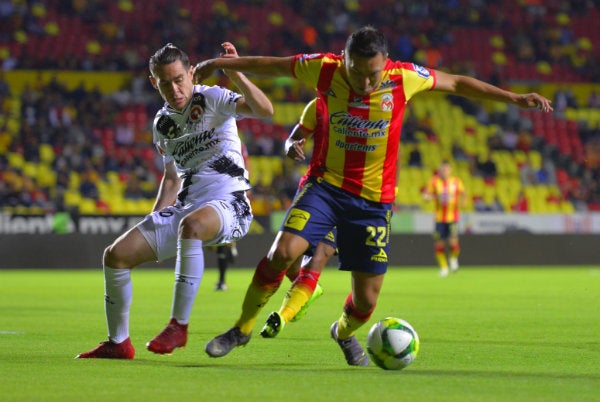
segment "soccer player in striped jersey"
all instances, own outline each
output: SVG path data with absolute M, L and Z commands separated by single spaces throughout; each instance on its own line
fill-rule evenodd
M 458 258 L 460 251 L 458 228 L 458 224 L 460 216 L 460 208 L 465 206 L 466 202 L 466 194 L 462 180 L 458 177 L 452 175 L 452 168 L 449 161 L 443 161 L 440 166 L 437 174 L 430 179 L 423 193 L 424 200 L 434 202 L 435 227 L 434 234 L 434 248 L 435 254 L 440 270 L 440 275 L 444 277 L 448 276 L 449 270 L 455 272 L 459 269 Z M 447 247 L 449 256 L 446 255 Z
M 132 300 L 131 269 L 143 263 L 176 257 L 174 290 L 170 320 L 167 326 L 145 346 L 149 351 L 160 354 L 167 354 L 187 344 L 188 324 L 194 301 L 204 273 L 204 261 L 203 246 L 224 244 L 239 240 L 247 233 L 253 217 L 246 191 L 250 188 L 235 119 L 243 117 L 271 117 L 274 108 L 266 95 L 240 72 L 227 70 L 226 73 L 242 94 L 217 86 L 193 85 L 193 68 L 186 53 L 172 44 L 167 44 L 156 52 L 149 60 L 150 81 L 166 103 L 155 115 L 153 127 L 154 142 L 163 157 L 164 171 L 153 210 L 142 221 L 118 238 L 105 249 L 103 257 L 105 294 L 105 310 L 109 339 L 92 350 L 79 354 L 77 358 L 101 358 L 134 359 L 135 351 L 129 336 L 129 317 Z M 236 48 L 230 43 L 224 43 L 223 48 L 228 56 L 237 57 Z
M 241 315 L 232 328 L 208 342 L 204 350 L 212 357 L 222 357 L 234 348 L 248 343 L 258 314 L 280 285 L 287 269 L 310 247 L 314 247 L 332 228 L 337 227 L 337 243 L 341 270 L 350 271 L 352 278 L 352 293 L 344 300 L 341 317 L 330 327 L 330 334 L 342 349 L 348 365 L 369 365 L 369 359 L 353 333 L 369 320 L 376 305 L 388 264 L 391 210 L 395 197 L 396 176 L 399 141 L 405 105 L 414 96 L 422 92 L 439 91 L 456 95 L 507 102 L 523 107 L 536 107 L 546 112 L 552 111 L 549 100 L 536 93 L 520 94 L 504 90 L 471 77 L 451 74 L 406 62 L 394 61 L 389 58 L 387 40 L 381 31 L 369 26 L 358 29 L 349 36 L 343 54 L 322 53 L 302 54 L 286 57 L 250 56 L 235 58 L 224 57 L 207 60 L 197 65 L 194 72 L 196 82 L 201 81 L 217 69 L 225 68 L 268 77 L 292 77 L 316 89 L 320 107 L 319 116 L 321 123 L 310 164 L 310 177 L 296 197 L 268 253 L 258 264 L 242 305 Z

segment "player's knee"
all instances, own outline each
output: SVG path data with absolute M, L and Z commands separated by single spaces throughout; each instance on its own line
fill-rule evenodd
M 103 255 L 103 266 L 111 268 L 121 268 L 120 265 L 120 259 L 118 253 L 116 252 L 116 248 L 114 244 L 111 245 L 105 248 Z
M 291 250 L 279 247 L 274 250 L 274 252 L 270 254 L 268 258 L 270 266 L 275 267 L 283 267 L 290 268 L 299 257 L 293 254 Z
M 105 248 L 103 255 L 103 266 L 115 269 L 121 269 L 132 268 L 132 264 L 123 253 L 119 252 L 119 248 L 115 243 Z
M 310 269 L 319 272 L 321 272 L 328 261 L 330 257 L 323 254 L 320 254 L 316 253 L 310 260 L 307 266 Z
M 270 266 L 287 269 L 291 266 L 301 257 L 308 247 L 308 243 L 299 236 L 284 232 L 279 234 L 267 255 L 267 260 Z
M 319 243 L 317 246 L 315 253 L 315 256 L 327 260 L 332 257 L 335 253 L 335 248 L 329 245 L 324 245 L 326 244 Z
M 179 234 L 180 238 L 198 238 L 202 228 L 201 222 L 193 217 L 188 215 L 181 220 L 179 227 Z

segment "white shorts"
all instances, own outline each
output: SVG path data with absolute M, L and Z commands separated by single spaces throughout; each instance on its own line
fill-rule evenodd
M 221 219 L 221 228 L 218 234 L 214 239 L 202 243 L 206 246 L 224 244 L 237 241 L 247 234 L 253 217 L 249 201 L 244 190 L 228 194 L 222 194 L 219 199 L 204 200 L 184 205 L 169 206 L 159 211 L 155 211 L 149 214 L 136 226 L 140 231 L 154 251 L 159 261 L 175 256 L 177 251 L 177 244 L 179 225 L 182 219 L 190 213 L 200 208 L 208 205 L 215 209 Z

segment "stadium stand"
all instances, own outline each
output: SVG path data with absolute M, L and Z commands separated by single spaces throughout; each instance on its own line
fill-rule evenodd
M 556 112 L 550 116 L 500 105 L 429 96 L 417 97 L 410 106 L 405 127 L 397 200 L 397 209 L 424 210 L 419 191 L 442 159 L 451 159 L 470 194 L 470 211 L 572 212 L 579 210 L 600 210 L 600 104 L 599 67 L 600 31 L 595 29 L 600 11 L 588 1 L 550 2 L 504 0 L 496 2 L 375 0 L 367 2 L 338 1 L 212 0 L 201 1 L 129 0 L 115 2 L 95 0 L 67 1 L 52 0 L 31 2 L 5 0 L 0 3 L 0 209 L 17 214 L 37 214 L 67 210 L 87 214 L 143 214 L 151 208 L 162 166 L 151 144 L 150 121 L 161 102 L 147 82 L 146 63 L 151 52 L 168 41 L 180 45 L 196 60 L 215 56 L 223 39 L 234 41 L 240 53 L 286 55 L 302 51 L 341 50 L 348 32 L 367 23 L 381 27 L 390 39 L 392 57 L 458 73 L 467 72 L 498 85 L 527 90 L 532 87 L 555 100 Z M 311 91 L 285 80 L 258 81 L 276 103 L 273 121 L 240 120 L 240 134 L 248 147 L 256 213 L 263 214 L 286 207 L 304 167 L 281 158 L 282 143 L 306 102 L 313 97 Z M 484 175 L 483 168 L 494 165 L 495 175 Z M 216 84 L 230 85 L 224 77 L 215 77 Z M 327 23 L 315 26 L 325 15 Z

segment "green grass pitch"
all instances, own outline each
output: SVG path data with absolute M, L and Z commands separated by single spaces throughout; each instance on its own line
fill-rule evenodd
M 434 268 L 393 268 L 388 272 L 379 302 L 370 322 L 356 333 L 363 346 L 369 327 L 378 319 L 393 315 L 411 322 L 421 338 L 421 352 L 413 364 L 403 371 L 384 371 L 373 365 L 365 368 L 347 366 L 337 345 L 329 337 L 329 325 L 341 315 L 341 306 L 350 286 L 350 275 L 328 267 L 320 279 L 325 292 L 301 321 L 290 323 L 276 339 L 262 339 L 258 334 L 268 313 L 279 308 L 288 280 L 259 315 L 252 342 L 220 359 L 211 359 L 202 351 L 206 341 L 230 327 L 238 316 L 242 300 L 253 270 L 234 268 L 228 272 L 229 291 L 213 292 L 217 271 L 208 269 L 193 311 L 187 348 L 176 350 L 172 355 L 158 356 L 145 350 L 145 343 L 164 328 L 169 318 L 174 274 L 169 270 L 145 268 L 133 272 L 134 298 L 131 315 L 131 337 L 137 351 L 134 361 L 74 360 L 75 354 L 88 350 L 107 338 L 103 307 L 103 278 L 101 270 L 0 270 L 0 401 L 13 401 L 264 401 L 354 401 L 425 401 L 429 402 L 544 401 L 600 401 L 600 269 L 587 267 L 463 267 L 456 275 L 441 279 Z

